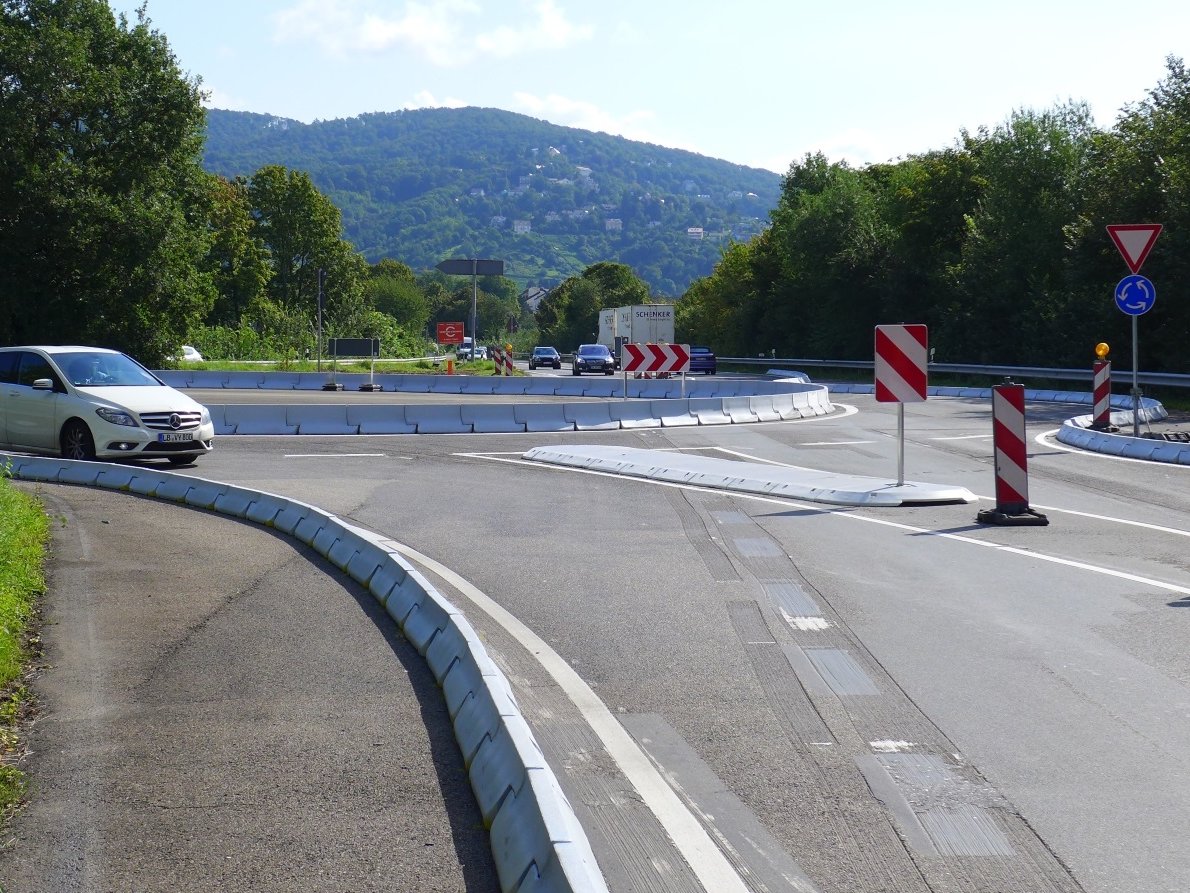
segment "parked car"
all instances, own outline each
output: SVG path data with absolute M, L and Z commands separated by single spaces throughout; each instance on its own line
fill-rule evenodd
M 182 345 L 181 361 L 186 362 L 203 362 L 203 358 L 200 352 L 192 346 L 188 345 Z
M 119 351 L 89 347 L 28 346 L 0 348 L 0 448 L 58 455 L 68 459 L 89 460 L 99 458 L 164 458 L 173 464 L 187 464 L 212 450 L 215 429 L 208 410 L 185 394 L 168 386 L 135 360 Z
M 482 345 L 475 348 L 474 353 L 474 359 L 478 360 L 483 359 L 489 359 L 489 352 L 487 347 Z
M 608 347 L 602 344 L 584 344 L 579 346 L 574 355 L 572 366 L 572 375 L 580 375 L 585 372 L 602 372 L 608 375 L 615 374 L 615 360 Z
M 710 375 L 717 374 L 717 357 L 709 348 L 700 346 L 692 346 L 690 350 L 690 362 L 689 369 L 690 373 L 701 372 Z
M 528 369 L 533 370 L 540 366 L 549 366 L 555 369 L 561 369 L 561 358 L 556 348 L 549 346 L 535 346 L 528 362 Z

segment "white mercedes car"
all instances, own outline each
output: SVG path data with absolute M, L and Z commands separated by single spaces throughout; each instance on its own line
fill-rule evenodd
M 172 464 L 187 464 L 212 450 L 215 430 L 208 410 L 190 397 L 167 385 L 132 358 L 115 350 L 76 346 L 0 347 L 0 449 L 53 454 L 74 460 L 121 458 L 136 459 L 165 458 Z

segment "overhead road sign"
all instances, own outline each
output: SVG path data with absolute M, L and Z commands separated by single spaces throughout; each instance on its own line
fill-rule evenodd
M 927 396 L 928 330 L 925 324 L 908 324 L 904 325 L 880 325 L 875 328 L 875 399 L 879 402 L 924 402 Z
M 1131 275 L 1124 278 L 1117 284 L 1114 295 L 1116 304 L 1121 311 L 1132 316 L 1138 316 L 1150 310 L 1155 304 L 1155 287 L 1151 281 L 1144 276 L 1136 275 Z
M 504 260 L 460 258 L 455 258 L 442 261 L 435 268 L 446 275 L 453 275 L 500 276 L 504 275 Z
M 1163 229 L 1163 224 L 1127 224 L 1125 225 L 1107 225 L 1107 231 L 1133 274 L 1138 274 L 1153 247 L 1158 236 Z

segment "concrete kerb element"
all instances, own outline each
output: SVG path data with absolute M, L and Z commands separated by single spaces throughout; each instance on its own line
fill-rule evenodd
M 620 429 L 620 424 L 618 420 L 612 419 L 610 405 L 606 402 L 600 403 L 580 403 L 564 405 L 564 419 L 571 423 L 576 430 L 591 430 Z
M 515 404 L 503 403 L 487 404 L 472 403 L 461 405 L 461 420 L 464 425 L 470 425 L 473 433 L 520 433 L 526 430 L 526 425 L 515 417 Z
M 405 406 L 405 420 L 416 427 L 417 434 L 473 433 L 471 424 L 462 422 L 461 405 L 443 405 L 413 404 Z
M 1058 430 L 1057 439 L 1068 446 L 1109 455 L 1190 466 L 1190 444 L 1171 442 L 1149 438 L 1133 437 L 1127 434 L 1093 430 L 1094 415 L 1085 415 L 1066 420 Z M 1163 405 L 1150 398 L 1142 398 L 1139 416 L 1142 422 L 1160 421 L 1169 415 Z M 1111 424 L 1122 431 L 1131 429 L 1133 422 L 1133 414 L 1131 410 L 1131 398 L 1125 395 L 1122 399 L 1129 411 L 1110 413 Z M 1119 405 L 1113 396 L 1112 405 Z
M 259 435 L 291 435 L 297 433 L 297 425 L 288 423 L 288 407 L 284 405 L 263 405 L 229 404 L 223 407 L 225 424 L 234 429 L 236 435 L 254 434 Z
M 591 469 L 661 481 L 694 484 L 719 489 L 772 494 L 835 505 L 894 506 L 908 503 L 921 504 L 975 502 L 977 497 L 965 488 L 927 483 L 907 482 L 899 485 L 886 479 L 829 473 L 810 469 L 775 466 L 672 452 L 660 453 L 654 450 L 594 445 L 563 445 L 554 447 L 536 447 L 523 454 L 524 459 L 558 465 Z
M 350 424 L 348 417 L 348 404 L 294 404 L 287 406 L 286 425 L 295 427 L 298 434 L 342 435 L 359 433 L 359 426 Z
M 542 404 L 513 404 L 514 417 L 517 421 L 525 426 L 524 430 L 534 432 L 547 432 L 570 431 L 575 430 L 575 422 L 570 419 L 566 411 L 567 404 Z
M 417 434 L 417 425 L 406 420 L 404 405 L 382 404 L 371 405 L 347 404 L 347 425 L 354 425 L 360 435 L 409 434 Z
M 228 514 L 278 528 L 311 545 L 373 593 L 423 655 L 441 687 L 485 823 L 502 890 L 533 889 L 581 893 L 607 893 L 607 887 L 583 829 L 518 708 L 510 686 L 463 615 L 381 537 L 312 506 L 270 494 L 164 471 L 114 468 L 107 464 L 2 454 L 13 478 L 131 490 L 176 502 L 180 493 L 188 505 L 191 493 L 202 493 L 201 501 L 233 508 Z

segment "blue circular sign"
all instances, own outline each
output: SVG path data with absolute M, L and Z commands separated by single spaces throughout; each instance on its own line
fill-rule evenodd
M 1151 309 L 1155 303 L 1156 294 L 1154 284 L 1144 276 L 1134 274 L 1126 277 L 1117 284 L 1114 295 L 1115 301 L 1120 310 L 1127 314 L 1135 316 L 1141 315 Z

